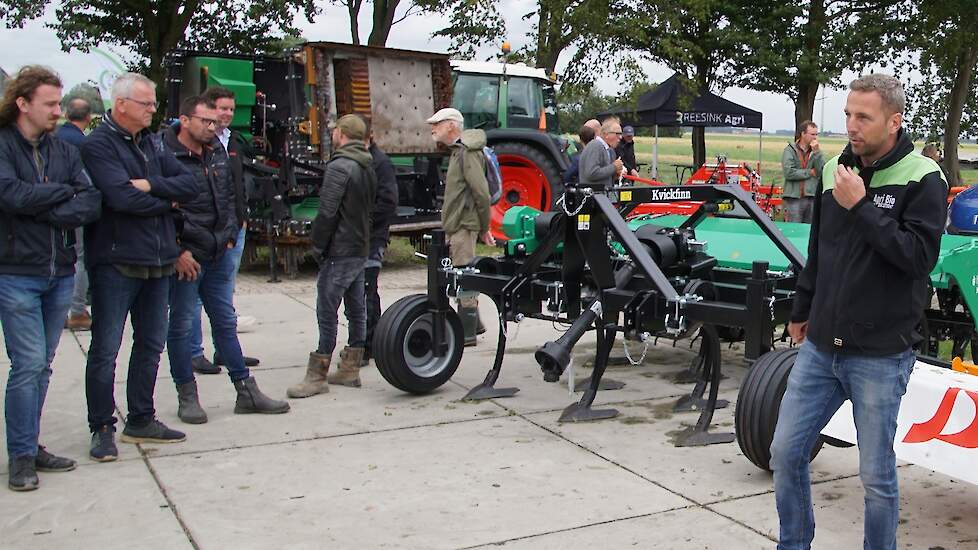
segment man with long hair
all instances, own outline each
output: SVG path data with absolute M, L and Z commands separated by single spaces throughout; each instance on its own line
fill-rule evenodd
M 17 491 L 29 491 L 39 487 L 37 472 L 74 470 L 75 461 L 53 455 L 38 444 L 42 409 L 52 371 L 51 366 L 71 300 L 75 259 L 74 229 L 94 220 L 99 216 L 101 199 L 84 169 L 77 149 L 50 134 L 61 115 L 61 81 L 55 73 L 40 66 L 26 66 L 7 84 L 0 105 L 0 320 L 11 365 L 5 395 L 5 415 L 9 469 L 8 488 Z

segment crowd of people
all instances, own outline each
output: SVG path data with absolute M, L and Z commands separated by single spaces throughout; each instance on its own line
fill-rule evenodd
M 230 129 L 236 105 L 233 91 L 214 86 L 179 103 L 179 118 L 159 131 L 151 130 L 158 106 L 155 82 L 137 73 L 120 74 L 111 87 L 111 107 L 92 131 L 93 106 L 83 97 L 63 98 L 60 76 L 45 67 L 26 66 L 9 82 L 0 101 L 0 319 L 11 364 L 4 398 L 10 490 L 28 491 L 39 487 L 38 473 L 71 471 L 77 462 L 52 453 L 39 443 L 42 410 L 62 329 L 92 330 L 85 374 L 91 461 L 116 461 L 115 369 L 128 319 L 133 339 L 126 380 L 127 411 L 119 440 L 129 443 L 177 443 L 187 436 L 156 417 L 155 392 L 159 362 L 165 349 L 177 395 L 179 421 L 195 425 L 208 422 L 196 381 L 197 374 L 218 374 L 225 367 L 235 394 L 234 414 L 279 414 L 291 411 L 288 402 L 264 394 L 249 369 L 260 362 L 242 352 L 234 303 L 235 282 L 246 236 L 247 209 L 242 138 Z M 378 279 L 399 197 L 392 162 L 373 142 L 369 120 L 348 113 L 330 124 L 332 153 L 325 166 L 319 208 L 311 234 L 318 266 L 317 293 L 318 344 L 310 354 L 304 379 L 286 391 L 289 398 L 304 398 L 327 392 L 330 384 L 360 387 L 359 369 L 371 358 L 371 336 L 381 312 Z M 489 230 L 489 200 L 483 130 L 465 130 L 462 115 L 455 109 L 441 109 L 428 120 L 433 139 L 451 150 L 442 220 L 456 266 L 471 262 L 478 239 L 494 244 Z M 475 295 L 459 295 L 459 307 L 465 326 L 466 345 L 474 345 L 480 326 Z M 340 301 L 349 322 L 349 337 L 333 373 L 329 371 L 336 340 Z M 203 354 L 201 310 L 208 314 L 215 353 L 212 363 Z

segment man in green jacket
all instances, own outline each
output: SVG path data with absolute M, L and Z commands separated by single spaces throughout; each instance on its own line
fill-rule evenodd
M 818 140 L 818 127 L 809 119 L 799 125 L 798 140 L 787 145 L 782 156 L 782 163 L 784 178 L 784 188 L 783 192 L 787 215 L 787 221 L 811 223 L 813 207 L 813 200 L 825 160 L 820 150 Z
M 431 127 L 431 137 L 451 150 L 445 182 L 445 192 L 442 210 L 442 225 L 448 240 L 450 257 L 454 266 L 459 267 L 469 264 L 475 256 L 475 246 L 480 236 L 486 244 L 492 246 L 496 244 L 489 230 L 490 206 L 490 194 L 485 173 L 486 161 L 483 151 L 487 141 L 485 132 L 477 129 L 464 130 L 464 118 L 457 109 L 447 108 L 438 111 L 426 121 Z M 479 324 L 477 292 L 460 291 L 458 297 L 458 306 L 463 325 L 466 346 L 473 346 L 477 344 L 476 334 Z

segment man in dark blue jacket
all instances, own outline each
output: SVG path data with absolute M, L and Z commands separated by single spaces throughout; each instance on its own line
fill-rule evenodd
M 261 392 L 245 364 L 237 336 L 233 297 L 235 262 L 230 253 L 240 232 L 235 214 L 229 156 L 215 133 L 218 122 L 216 109 L 200 96 L 190 96 L 180 106 L 180 123 L 164 131 L 164 142 L 180 163 L 193 174 L 201 191 L 196 198 L 178 205 L 179 227 L 178 242 L 180 250 L 171 284 L 169 329 L 167 343 L 171 372 L 178 394 L 178 416 L 184 422 L 196 424 L 207 422 L 207 417 L 199 402 L 192 362 L 192 329 L 195 322 L 199 324 L 196 306 L 201 301 L 211 321 L 212 337 L 218 352 L 226 363 L 230 378 L 238 394 L 234 413 L 283 413 L 289 410 L 288 402 L 271 400 Z
M 92 186 L 75 148 L 50 135 L 60 115 L 61 83 L 57 75 L 41 67 L 27 66 L 9 83 L 0 105 L 0 319 L 11 364 L 5 394 L 6 441 L 9 461 L 8 487 L 17 491 L 34 490 L 40 485 L 36 471 L 67 471 L 76 468 L 73 460 L 55 456 L 38 445 L 39 424 L 51 372 L 51 364 L 59 341 L 72 293 L 75 256 L 73 247 L 74 229 L 97 218 L 100 210 L 100 194 Z
M 91 317 L 86 305 L 89 285 L 87 271 L 84 266 L 83 230 L 79 227 L 76 231 L 76 242 L 75 246 L 77 255 L 74 291 L 65 328 L 72 330 L 90 330 L 91 324 Z M 92 120 L 92 109 L 87 99 L 80 97 L 73 97 L 67 101 L 64 115 L 67 121 L 59 127 L 56 134 L 58 138 L 80 149 L 85 137 L 85 132 Z
M 379 293 L 379 273 L 389 240 L 389 228 L 397 213 L 398 199 L 398 189 L 394 167 L 390 159 L 374 142 L 369 123 L 367 125 L 368 136 L 367 143 L 377 181 L 376 195 L 371 219 L 370 250 L 365 266 L 365 282 L 367 323 L 364 355 L 361 364 L 365 365 L 372 357 L 371 345 L 375 328 L 381 314 L 381 305 Z
M 98 222 L 87 227 L 85 237 L 86 261 L 91 276 L 93 323 L 86 375 L 89 426 L 93 433 L 90 457 L 97 461 L 114 461 L 118 455 L 114 440 L 114 371 L 127 316 L 132 316 L 133 343 L 127 380 L 128 413 L 121 441 L 167 443 L 185 440 L 184 434 L 170 429 L 155 418 L 154 394 L 157 371 L 167 332 L 167 309 L 170 281 L 179 252 L 172 208 L 173 204 L 193 201 L 200 192 L 194 175 L 183 167 L 165 147 L 160 137 L 147 131 L 157 107 L 155 83 L 140 74 L 127 73 L 117 78 L 112 87 L 113 109 L 105 115 L 102 124 L 86 138 L 82 148 L 82 157 L 95 185 L 103 194 L 103 215 Z

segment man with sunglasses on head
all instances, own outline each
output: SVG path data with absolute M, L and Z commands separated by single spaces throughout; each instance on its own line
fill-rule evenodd
M 93 434 L 89 458 L 101 462 L 117 460 L 118 454 L 114 441 L 115 409 L 115 366 L 128 316 L 133 325 L 133 342 L 127 379 L 128 413 L 122 437 L 123 442 L 171 443 L 185 440 L 185 434 L 169 428 L 155 418 L 154 393 L 159 360 L 166 341 L 170 277 L 179 254 L 172 205 L 194 200 L 200 192 L 196 179 L 164 146 L 161 138 L 148 131 L 157 108 L 155 84 L 143 75 L 126 73 L 117 77 L 112 87 L 113 108 L 105 115 L 102 124 L 87 137 L 81 149 L 83 161 L 96 187 L 103 195 L 102 218 L 85 229 L 86 264 L 89 270 L 93 312 L 92 337 L 86 370 L 86 388 L 89 427 Z
M 164 131 L 164 143 L 184 167 L 193 174 L 201 191 L 195 199 L 177 205 L 178 224 L 177 241 L 180 250 L 171 287 L 169 329 L 167 343 L 171 374 L 178 393 L 178 416 L 184 422 L 194 424 L 207 423 L 207 415 L 200 405 L 192 364 L 192 334 L 198 301 L 202 303 L 211 321 L 212 338 L 219 354 L 226 362 L 229 376 L 237 393 L 235 414 L 255 413 L 274 414 L 287 412 L 290 408 L 287 403 L 270 399 L 261 392 L 245 364 L 236 332 L 237 321 L 232 299 L 235 262 L 232 254 L 239 232 L 231 186 L 231 166 L 227 152 L 216 136 L 218 124 L 216 107 L 201 96 L 192 96 L 181 102 L 179 123 Z

